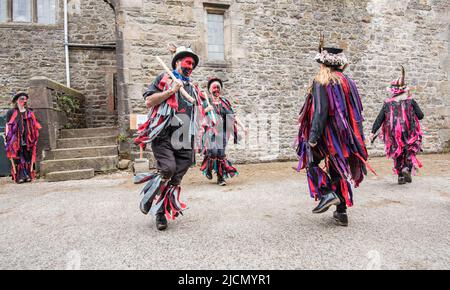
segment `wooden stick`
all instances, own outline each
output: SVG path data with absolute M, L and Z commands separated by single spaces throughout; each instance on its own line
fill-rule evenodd
M 12 158 L 10 159 L 13 171 L 13 174 L 16 175 L 17 173 L 15 166 L 15 164 Z
M 211 118 L 214 124 L 217 124 L 216 121 L 214 109 L 214 107 L 212 111 L 210 111 Z M 209 97 L 207 93 L 208 92 L 204 92 L 206 101 L 208 106 L 208 107 L 212 107 L 209 101 Z
M 161 65 L 164 69 L 174 81 L 176 78 L 173 73 L 162 60 L 159 56 L 156 56 L 156 58 Z M 189 93 L 183 88 L 185 87 L 181 87 L 180 90 L 181 94 L 191 103 L 193 104 L 195 101 L 195 99 L 189 95 Z

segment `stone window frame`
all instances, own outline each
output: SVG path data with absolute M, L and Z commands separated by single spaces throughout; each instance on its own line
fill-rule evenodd
M 232 46 L 231 39 L 232 41 L 231 32 L 231 14 L 230 10 L 231 4 L 227 1 L 216 2 L 208 1 L 204 1 L 203 4 L 203 45 L 203 59 L 205 59 L 203 65 L 207 67 L 227 67 L 231 66 L 231 61 L 232 53 L 231 55 Z M 219 14 L 224 15 L 224 61 L 218 60 L 208 60 L 208 14 Z
M 13 22 L 13 0 L 7 0 L 7 21 L 0 23 L 0 27 L 23 27 L 34 26 L 50 28 L 55 28 L 59 29 L 62 28 L 61 17 L 62 10 L 60 6 L 61 6 L 61 0 L 56 0 L 56 7 L 55 16 L 56 22 L 53 24 L 38 23 L 38 19 L 37 4 L 38 0 L 32 0 L 31 7 L 31 22 Z

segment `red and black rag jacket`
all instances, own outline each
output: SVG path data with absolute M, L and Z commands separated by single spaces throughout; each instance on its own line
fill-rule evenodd
M 20 152 L 24 149 L 32 153 L 32 162 L 35 163 L 36 157 L 37 144 L 39 136 L 39 131 L 42 127 L 36 118 L 34 112 L 30 109 L 26 109 L 26 111 L 22 113 L 17 109 L 12 109 L 7 114 L 7 123 L 8 133 L 6 136 L 6 151 L 8 159 L 21 159 Z

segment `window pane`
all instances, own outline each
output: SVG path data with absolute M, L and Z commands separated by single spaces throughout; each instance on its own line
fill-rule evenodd
M 224 60 L 225 58 L 224 52 L 225 48 L 224 41 L 224 14 L 207 14 L 208 24 L 208 58 L 211 60 Z
M 31 4 L 32 0 L 13 0 L 13 21 L 18 22 L 31 22 L 32 18 L 31 17 L 31 10 L 32 6 Z
M 47 24 L 55 24 L 56 22 L 56 0 L 37 0 L 37 19 L 38 23 Z
M 0 0 L 0 23 L 6 22 L 7 20 L 7 0 Z

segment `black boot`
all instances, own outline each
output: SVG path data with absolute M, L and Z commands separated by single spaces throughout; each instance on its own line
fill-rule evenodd
M 404 167 L 406 168 L 403 168 L 402 173 L 406 183 L 412 183 L 412 176 L 411 171 L 408 167 Z
M 213 178 L 212 172 L 208 171 L 207 171 L 205 175 L 208 180 L 212 180 Z
M 404 176 L 400 175 L 398 177 L 398 183 L 399 185 L 403 185 L 406 184 L 406 178 Z
M 335 220 L 339 226 L 348 227 L 348 216 L 346 211 L 340 211 L 336 210 L 333 214 L 333 216 Z
M 327 194 L 322 196 L 322 198 L 320 200 L 319 205 L 315 208 L 314 208 L 312 212 L 315 214 L 318 214 L 326 212 L 330 207 L 334 205 L 337 206 L 342 203 L 336 193 L 332 192 L 331 192 Z
M 168 225 L 167 218 L 166 220 L 165 214 L 159 213 L 156 216 L 156 226 L 159 231 L 163 231 L 167 229 Z
M 219 186 L 226 186 L 227 184 L 224 178 L 219 176 L 218 175 L 218 180 L 217 182 Z

